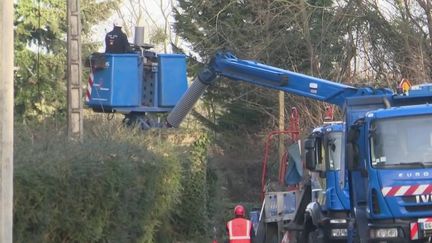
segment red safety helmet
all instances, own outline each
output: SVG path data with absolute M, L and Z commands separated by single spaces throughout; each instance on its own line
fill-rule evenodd
M 245 208 L 241 205 L 236 205 L 234 209 L 234 212 L 235 216 L 245 217 Z

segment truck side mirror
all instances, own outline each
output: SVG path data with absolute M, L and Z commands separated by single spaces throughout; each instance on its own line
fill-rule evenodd
M 306 139 L 305 142 L 305 154 L 306 168 L 311 171 L 315 171 L 317 163 L 315 149 L 315 139 Z

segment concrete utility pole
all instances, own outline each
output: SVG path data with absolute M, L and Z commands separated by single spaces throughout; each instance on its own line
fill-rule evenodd
M 81 83 L 81 73 L 82 69 L 81 58 L 81 32 L 80 11 L 79 0 L 67 0 L 67 20 L 68 24 L 67 43 L 68 43 L 67 50 L 67 63 L 68 67 L 67 71 L 68 83 L 67 81 L 68 115 L 68 137 L 81 141 L 83 138 L 83 109 L 81 96 L 82 92 Z
M 0 0 L 0 34 L 0 59 L 0 126 L 0 212 L 0 243 L 12 243 L 13 233 L 13 136 L 14 132 L 13 123 L 14 119 L 13 82 L 14 56 L 13 17 L 13 1 L 7 0 Z

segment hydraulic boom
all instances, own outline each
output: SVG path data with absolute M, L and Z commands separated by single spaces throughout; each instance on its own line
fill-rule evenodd
M 370 88 L 357 88 L 343 84 L 322 79 L 274 67 L 249 60 L 243 60 L 239 59 L 229 52 L 220 52 L 215 55 L 206 68 L 202 70 L 178 103 L 170 113 L 167 119 L 168 126 L 178 127 L 181 122 L 208 86 L 219 76 L 227 77 L 233 80 L 241 81 L 276 90 L 280 90 L 289 93 L 317 100 L 322 101 L 342 107 L 348 97 L 374 93 L 377 91 Z M 390 94 L 391 90 L 380 90 L 382 92 Z

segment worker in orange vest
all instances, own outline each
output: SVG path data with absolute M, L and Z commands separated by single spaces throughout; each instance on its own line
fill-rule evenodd
M 245 209 L 242 205 L 238 205 L 234 208 L 234 212 L 235 218 L 229 221 L 226 226 L 227 230 L 228 238 L 228 242 L 231 243 L 251 243 L 253 238 L 254 234 L 253 226 L 251 221 L 245 218 Z

